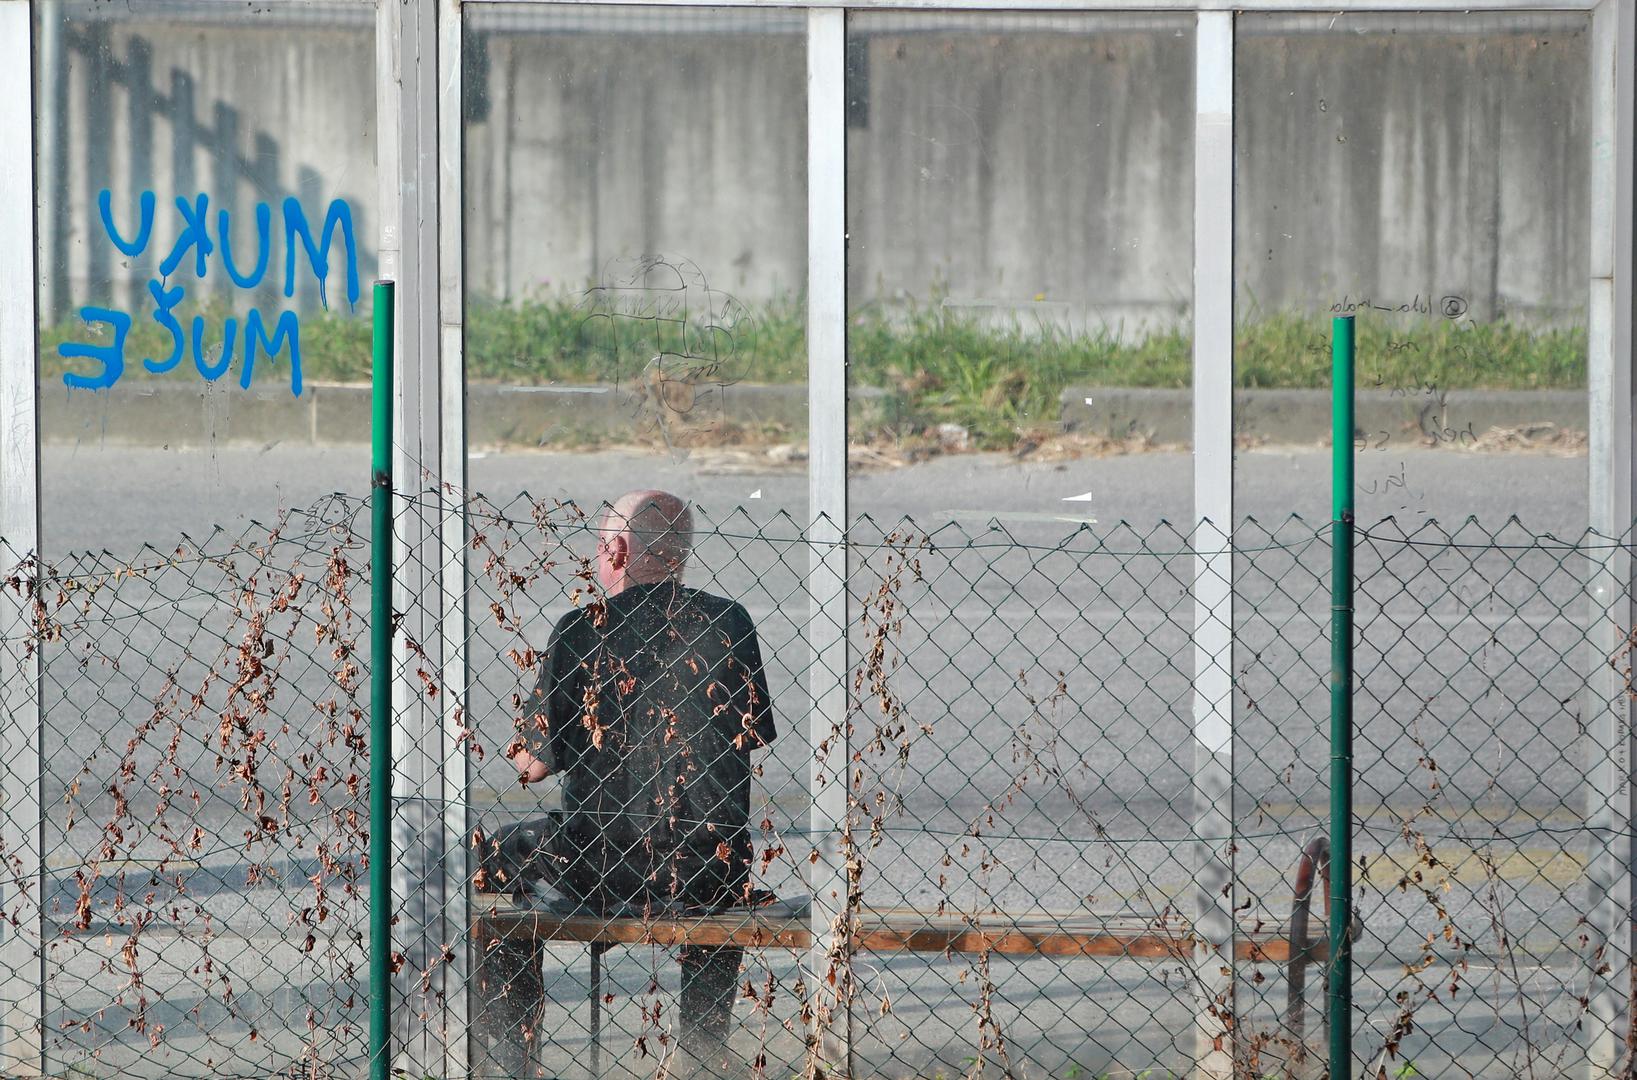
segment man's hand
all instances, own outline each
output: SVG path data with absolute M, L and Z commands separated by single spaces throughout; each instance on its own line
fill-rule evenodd
M 519 771 L 522 782 L 526 784 L 541 781 L 549 775 L 550 771 L 546 764 L 533 756 L 520 741 L 515 741 L 507 750 L 506 756 L 511 759 Z

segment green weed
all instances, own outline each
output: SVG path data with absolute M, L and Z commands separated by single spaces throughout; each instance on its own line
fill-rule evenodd
M 849 317 L 849 382 L 886 392 L 858 419 L 905 435 L 951 422 L 966 427 L 978 447 L 1010 446 L 1020 431 L 1056 424 L 1064 389 L 1076 385 L 1183 389 L 1191 385 L 1192 339 L 1183 328 L 1123 336 L 1117 327 L 1079 330 L 1018 318 L 1000 322 L 929 303 L 891 309 L 872 307 Z M 762 305 L 724 331 L 657 320 L 593 318 L 574 298 L 537 298 L 507 303 L 474 301 L 467 306 L 464 351 L 469 379 L 482 382 L 533 384 L 627 381 L 639 377 L 652 356 L 670 349 L 708 357 L 706 378 L 755 383 L 801 383 L 806 377 L 805 309 L 798 297 Z M 1364 315 L 1357 324 L 1360 388 L 1580 388 L 1586 381 L 1586 334 L 1584 328 L 1542 329 L 1503 321 L 1479 324 L 1437 316 Z M 1256 312 L 1235 331 L 1235 384 L 1247 388 L 1321 388 L 1329 384 L 1328 316 Z M 370 366 L 370 323 L 363 314 L 331 310 L 301 317 L 304 381 L 367 382 Z M 151 376 L 142 365 L 146 357 L 163 366 L 173 352 L 173 337 L 142 310 L 136 316 L 126 344 L 126 379 L 196 376 L 189 340 L 179 365 L 166 376 Z M 55 384 L 67 370 L 94 371 L 94 362 L 62 360 L 55 347 L 65 341 L 109 344 L 111 330 L 74 319 L 42 329 L 41 374 Z M 177 314 L 182 327 L 191 329 L 193 314 L 203 318 L 206 352 L 221 345 L 226 307 L 216 300 Z M 286 359 L 257 361 L 256 385 L 276 384 L 289 378 Z M 237 380 L 243 357 L 242 320 L 231 378 Z

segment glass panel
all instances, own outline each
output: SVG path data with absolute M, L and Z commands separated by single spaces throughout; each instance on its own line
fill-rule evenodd
M 151 5 L 140 17 L 88 4 L 49 2 L 39 7 L 40 268 L 44 543 L 48 552 L 105 547 L 119 552 L 220 526 L 234 528 L 335 490 L 362 492 L 367 486 L 367 436 L 355 421 L 367 404 L 369 311 L 376 213 L 373 12 L 366 7 L 273 8 L 252 23 L 201 12 L 197 4 Z
M 676 852 L 703 852 L 701 826 L 723 837 L 721 873 L 802 903 L 801 865 L 781 840 L 807 821 L 806 468 L 806 15 L 800 11 L 576 7 L 468 7 L 464 20 L 466 375 L 470 483 L 477 499 L 472 522 L 472 700 L 483 757 L 475 762 L 472 802 L 483 830 L 564 808 L 605 841 L 654 824 L 652 799 L 669 800 L 666 837 L 615 858 L 595 885 L 618 893 L 620 875 Z M 800 1061 L 798 1026 L 792 953 L 765 949 L 703 961 L 712 989 L 682 992 L 674 949 L 617 949 L 603 959 L 602 1043 L 617 1068 L 643 1075 L 677 1044 L 717 1030 L 708 1013 L 747 982 L 779 984 L 770 1012 L 744 1000 L 731 1007 L 730 1042 L 740 1057 Z M 622 689 L 599 715 L 615 726 L 606 757 L 558 756 L 551 778 L 522 787 L 508 745 L 526 744 L 540 761 L 559 751 L 538 741 L 537 717 L 572 742 L 581 726 L 565 712 L 550 719 L 528 705 L 542 664 L 577 670 L 575 632 L 553 639 L 553 628 L 593 601 L 628 630 L 652 615 L 651 633 L 688 647 L 688 657 L 641 662 L 631 633 L 609 642 L 620 663 L 644 676 L 622 685 L 677 726 L 660 734 Z M 706 707 L 679 687 L 747 685 L 727 670 L 735 653 L 694 633 L 706 623 L 738 648 L 757 643 L 778 735 L 770 749 L 717 747 Z M 591 1046 L 583 943 L 548 947 L 538 1062 L 549 1075 L 584 1075 Z M 685 592 L 626 617 L 624 605 L 657 595 L 641 568 L 599 578 L 597 536 L 604 506 L 639 488 L 673 492 L 679 503 L 655 502 L 642 526 L 632 503 L 606 538 L 685 553 Z M 615 797 L 616 785 L 639 784 L 647 752 L 682 755 L 716 780 L 748 767 L 749 809 L 699 804 L 684 788 Z M 698 866 L 637 874 L 645 901 L 661 907 L 696 902 L 715 862 L 714 840 Z M 470 1008 L 494 1017 L 499 983 L 480 973 Z M 476 1068 L 508 1068 L 504 1039 L 474 1048 Z M 605 764 L 615 779 L 586 786 Z M 757 856 L 745 869 L 744 828 Z
M 305 722 L 337 687 L 307 638 L 285 665 L 277 616 L 262 610 L 263 638 L 245 622 L 268 590 L 302 570 L 322 576 L 325 548 L 269 545 L 280 512 L 368 486 L 369 305 L 376 219 L 374 17 L 372 6 L 258 5 L 254 17 L 195 3 L 101 4 L 48 0 L 36 4 L 43 548 L 69 630 L 43 650 L 47 1058 L 52 1074 L 179 1076 L 280 1073 L 296 1061 L 339 1061 L 362 1054 L 363 954 L 346 932 L 363 927 L 366 911 L 343 879 L 358 864 L 360 836 L 306 801 L 308 790 L 328 801 L 359 758 Z M 261 682 L 234 684 L 233 657 L 254 641 L 280 680 L 275 704 L 251 705 Z M 298 517 L 280 527 L 313 541 L 316 518 Z M 336 525 L 352 512 L 333 502 Z
M 1576 720 L 1593 661 L 1581 653 L 1589 614 L 1584 558 L 1537 546 L 1537 533 L 1578 540 L 1587 526 L 1586 375 L 1591 23 L 1586 15 L 1499 15 L 1240 17 L 1237 53 L 1237 508 L 1240 515 L 1236 644 L 1236 757 L 1242 831 L 1267 835 L 1238 845 L 1238 887 L 1244 898 L 1287 897 L 1300 843 L 1322 828 L 1328 810 L 1329 338 L 1333 313 L 1357 318 L 1357 545 L 1356 844 L 1364 935 L 1357 949 L 1355 1053 L 1374 1070 L 1387 1044 L 1389 1076 L 1576 1071 L 1577 986 L 1588 971 L 1576 923 L 1586 906 L 1583 837 L 1539 832 L 1542 821 L 1582 819 L 1586 760 Z M 1285 998 L 1244 982 L 1242 1029 L 1278 1033 Z M 1283 1050 L 1268 1039 L 1257 1068 L 1277 1072 Z M 1324 1051 L 1313 1021 L 1309 1047 Z
M 1061 533 L 1062 518 L 1147 522 L 1189 518 L 1191 411 L 1192 21 L 1122 17 L 871 14 L 850 21 L 848 91 L 849 268 L 852 506 L 859 513 L 951 517 L 984 527 L 997 512 L 1009 524 Z M 1094 471 L 1097 489 L 1089 501 L 1064 501 L 1085 492 Z
M 1237 466 L 1239 511 L 1262 518 L 1294 511 L 1316 521 L 1328 518 L 1327 455 L 1314 444 L 1328 438 L 1329 320 L 1333 313 L 1356 312 L 1359 340 L 1360 518 L 1503 518 L 1512 512 L 1549 516 L 1555 527 L 1585 527 L 1585 348 L 1588 250 L 1589 22 L 1586 16 L 1515 15 L 1321 19 L 1258 17 L 1241 21 L 1237 76 L 1237 383 L 1245 392 L 1235 419 L 1247 449 Z
M 1074 935 L 1111 910 L 1157 914 L 1186 883 L 1191 731 L 1188 524 L 1191 515 L 1191 358 L 1194 50 L 1192 17 L 881 13 L 851 17 L 848 36 L 850 507 L 853 517 L 854 664 L 864 677 L 854 742 L 864 764 L 858 806 L 865 908 L 902 909 L 929 928 L 969 919 L 994 927 L 1019 918 Z M 1029 1075 L 1161 1075 L 1188 1070 L 1194 1002 L 1178 965 L 1054 956 L 956 954 L 876 956 L 855 1017 L 855 1059 L 865 1071 L 925 1076 L 994 1069 Z

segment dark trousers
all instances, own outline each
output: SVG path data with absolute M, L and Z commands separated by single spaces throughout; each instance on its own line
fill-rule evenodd
M 544 949 L 538 941 L 512 941 L 500 939 L 480 956 L 476 978 L 477 1000 L 474 1004 L 474 1076 L 488 1080 L 519 1080 L 543 1076 L 535 1056 L 543 1034 L 538 1026 L 545 995 L 542 968 Z M 733 1004 L 738 992 L 742 947 L 684 947 L 680 951 L 681 987 L 676 1026 L 681 1061 L 676 1073 L 683 1076 L 735 1076 L 742 1072 L 733 1066 L 727 1047 Z
M 727 1050 L 733 1004 L 739 993 L 739 977 L 743 954 L 743 948 L 684 946 L 679 951 L 681 978 L 678 1025 L 680 1047 L 706 1074 L 726 1074 L 731 1072 Z

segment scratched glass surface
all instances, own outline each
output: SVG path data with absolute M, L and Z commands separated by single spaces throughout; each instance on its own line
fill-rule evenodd
M 239 8 L 232 19 L 201 4 L 108 5 L 47 0 L 35 5 L 43 555 L 57 564 L 89 549 L 140 562 L 170 559 L 183 533 L 205 543 L 216 526 L 238 535 L 292 505 L 311 505 L 329 491 L 366 492 L 370 300 L 376 215 L 374 12 L 370 6 Z M 201 588 L 148 612 L 126 607 L 73 648 L 52 643 L 43 648 L 44 836 L 47 869 L 46 1050 L 49 1070 L 90 1076 L 243 1075 L 272 1072 L 311 1051 L 343 1060 L 361 1049 L 357 1010 L 320 1008 L 329 1034 L 312 1041 L 300 1002 L 343 1001 L 357 985 L 339 972 L 360 954 L 285 941 L 245 963 L 243 952 L 301 910 L 297 889 L 251 888 L 246 851 L 235 847 L 241 816 L 200 725 L 189 725 L 169 754 L 177 799 L 200 793 L 195 824 L 212 838 L 179 863 L 191 879 L 164 908 L 149 940 L 139 945 L 136 912 L 123 906 L 167 854 L 151 816 L 164 751 L 141 730 L 185 714 L 166 705 L 167 679 L 199 679 L 213 652 L 208 635 L 228 632 L 234 598 Z M 301 767 L 276 729 L 262 755 L 266 773 Z M 299 867 L 314 851 L 283 835 L 274 845 L 276 866 Z M 282 711 L 323 689 L 311 671 L 279 694 Z M 74 912 L 75 874 L 91 879 L 84 913 Z M 122 834 L 113 803 L 127 799 L 136 816 Z M 324 936 L 363 910 L 356 906 L 319 927 Z M 87 574 L 82 597 L 94 595 L 97 575 Z
M 799 513 L 805 499 L 805 53 L 801 19 L 791 13 L 578 7 L 560 10 L 476 10 L 467 18 L 464 66 L 468 422 L 473 486 L 488 491 L 496 484 L 597 502 L 639 484 L 672 487 L 717 509 L 742 503 L 751 511 Z
M 849 19 L 847 62 L 850 505 L 855 513 L 952 517 L 982 527 L 994 517 L 1025 532 L 1057 533 L 1083 520 L 1185 521 L 1190 513 L 1192 234 L 1192 21 L 1149 16 L 861 13 Z
M 779 738 L 752 757 L 750 824 L 757 852 L 771 852 L 754 883 L 784 895 L 805 895 L 793 855 L 777 858 L 778 838 L 807 817 L 807 549 L 801 542 L 807 511 L 806 208 L 806 19 L 800 11 L 575 6 L 571 8 L 471 7 L 464 20 L 465 361 L 470 485 L 500 519 L 531 516 L 524 494 L 574 502 L 582 523 L 553 537 L 537 531 L 530 552 L 496 549 L 509 528 L 472 520 L 473 636 L 470 645 L 476 740 L 471 801 L 484 828 L 544 812 L 563 803 L 558 775 L 524 788 L 502 751 L 528 723 L 521 711 L 557 620 L 600 594 L 593 567 L 604 504 L 633 489 L 663 489 L 689 503 L 693 542 L 682 577 L 686 585 L 740 603 L 755 627 Z M 618 949 L 607 956 L 603 1039 L 612 1075 L 652 1075 L 658 1059 L 633 1048 L 671 1028 L 678 967 L 666 950 Z M 562 944 L 548 949 L 541 1065 L 552 1075 L 580 1075 L 589 1043 L 585 946 Z M 757 1036 L 767 1016 L 742 1003 L 734 1014 L 735 1038 L 782 1062 L 800 1054 L 794 1035 Z M 760 980 L 764 958 L 788 977 L 790 956 L 750 955 L 745 978 Z M 782 1020 L 797 1007 L 787 988 L 775 1009 Z M 527 585 L 508 583 L 503 566 L 523 566 Z
M 150 5 L 135 13 L 90 4 L 51 1 L 37 6 L 37 92 L 44 542 L 48 552 L 104 546 L 124 553 L 159 535 L 242 524 L 335 490 L 367 489 L 367 436 L 356 420 L 367 413 L 370 283 L 375 269 L 374 45 L 368 8 L 273 9 L 231 23 L 196 6 Z
M 1187 557 L 1145 559 L 1127 575 L 1064 573 L 1047 552 L 1055 545 L 1149 542 L 1184 552 L 1192 510 L 1191 393 L 1194 30 L 1192 17 L 887 13 L 853 14 L 847 32 L 849 392 L 849 512 L 860 531 L 903 529 L 909 564 L 897 595 L 883 603 L 876 585 L 892 572 L 893 551 L 856 551 L 851 573 L 855 658 L 884 647 L 903 711 L 856 689 L 863 804 L 876 786 L 898 793 L 887 809 L 855 807 L 872 825 L 862 889 L 865 904 L 922 906 L 983 921 L 1144 910 L 1183 887 L 1193 871 L 1173 841 L 1184 833 L 1191 747 L 1186 651 L 1192 614 Z M 1154 968 L 1083 958 L 1023 958 L 975 977 L 965 966 L 906 956 L 877 975 L 894 1013 L 855 1029 L 855 1052 L 876 1067 L 916 1075 L 956 1074 L 991 1049 L 973 1034 L 970 1014 L 991 1008 L 1006 1017 L 1006 1068 L 1026 1074 L 1182 1072 L 1192 1059 L 1193 985 L 1173 964 Z M 922 581 L 913 568 L 922 543 L 955 569 Z
M 1237 73 L 1236 377 L 1242 392 L 1235 418 L 1243 450 L 1238 468 L 1240 512 L 1296 511 L 1321 520 L 1328 514 L 1327 460 L 1312 449 L 1329 435 L 1322 402 L 1329 379 L 1329 322 L 1332 314 L 1353 313 L 1357 328 L 1359 513 L 1362 520 L 1526 516 L 1548 513 L 1553 528 L 1584 527 L 1590 144 L 1589 16 L 1524 14 L 1504 16 L 1253 18 L 1241 22 Z
M 1590 802 L 1585 721 L 1598 657 L 1578 648 L 1598 618 L 1581 560 L 1567 566 L 1544 551 L 1489 549 L 1514 514 L 1532 531 L 1576 541 L 1588 527 L 1586 366 L 1592 106 L 1588 15 L 1240 16 L 1236 60 L 1236 512 L 1244 539 L 1312 537 L 1283 558 L 1237 558 L 1236 594 L 1267 601 L 1235 609 L 1235 720 L 1241 812 L 1293 839 L 1239 851 L 1235 887 L 1250 895 L 1287 870 L 1303 828 L 1319 829 L 1327 811 L 1329 752 L 1327 712 L 1330 320 L 1352 313 L 1357 334 L 1356 516 L 1371 537 L 1357 548 L 1356 851 L 1363 865 L 1358 904 L 1368 931 L 1358 947 L 1356 1049 L 1361 1067 L 1404 1075 L 1567 1075 L 1577 1070 L 1583 1008 L 1571 987 L 1587 977 L 1585 860 L 1598 858 L 1602 844 L 1577 831 L 1543 837 L 1541 822 L 1584 823 Z M 1470 957 L 1452 961 L 1433 940 Z

